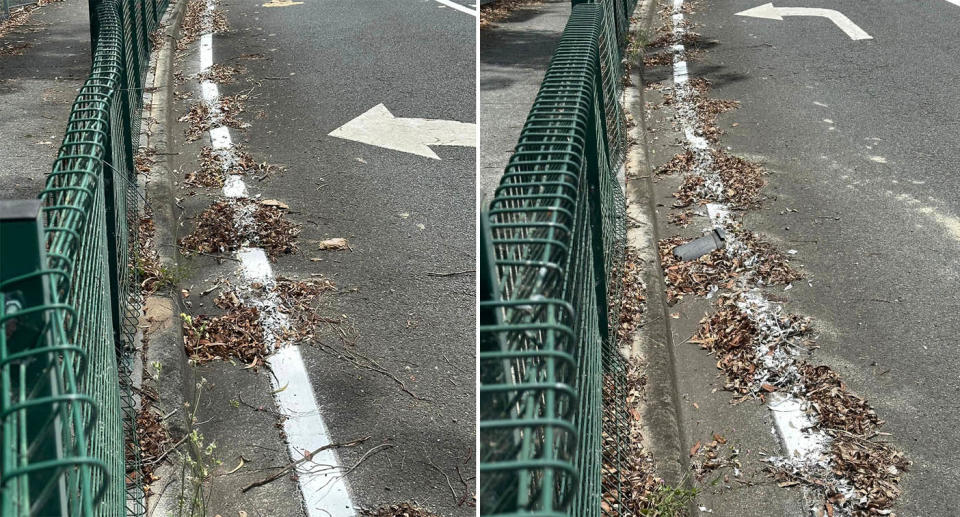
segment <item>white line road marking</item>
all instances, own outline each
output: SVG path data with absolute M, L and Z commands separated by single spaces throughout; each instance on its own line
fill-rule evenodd
M 294 462 L 302 458 L 305 454 L 332 443 L 327 426 L 323 420 L 298 345 L 289 345 L 280 348 L 267 359 L 273 374 L 269 376 L 275 392 L 275 400 L 281 413 L 287 417 L 283 423 L 289 455 Z M 343 470 L 335 450 L 330 449 L 319 452 L 297 469 L 298 482 L 308 517 L 354 517 L 356 513 L 346 481 L 341 475 Z M 274 284 L 275 278 L 267 255 L 262 248 L 243 248 L 235 254 L 240 261 L 239 273 L 247 287 L 256 283 L 269 286 Z M 273 300 L 266 298 L 258 300 L 245 300 L 256 304 L 262 313 L 275 312 L 277 307 Z M 279 334 L 286 322 L 275 319 L 261 322 L 267 332 Z
M 262 4 L 263 7 L 284 7 L 297 5 L 301 5 L 304 3 L 302 2 L 283 0 L 271 0 L 270 2 Z
M 948 2 L 957 6 L 960 6 L 960 0 L 945 0 Z
M 768 406 L 772 413 L 775 425 L 785 448 L 787 458 L 797 458 L 816 457 L 824 454 L 829 439 L 825 433 L 813 430 L 816 424 L 805 411 L 806 403 L 794 397 L 778 392 L 768 394 Z
M 229 129 L 224 126 L 222 127 L 214 128 L 210 129 L 211 144 L 213 148 L 219 150 L 230 149 L 232 146 L 232 140 L 230 136 Z
M 323 420 L 298 346 L 289 344 L 267 357 L 273 373 L 270 377 L 279 411 L 287 417 L 283 423 L 290 458 L 294 461 L 300 460 L 307 453 L 332 443 L 328 430 Z M 303 499 L 307 517 L 355 517 L 356 513 L 337 453 L 332 449 L 319 452 L 297 469 L 298 485 Z M 290 323 L 279 310 L 275 295 L 268 294 L 258 298 L 251 295 L 253 282 L 269 287 L 275 285 L 275 277 L 265 251 L 260 248 L 242 248 L 235 253 L 240 263 L 237 273 L 241 280 L 238 287 L 246 302 L 258 307 L 265 342 L 271 350 Z M 225 169 L 233 160 L 233 143 L 228 127 L 219 127 L 209 130 L 212 147 L 223 155 Z M 247 188 L 240 175 L 227 175 L 223 189 L 224 195 L 229 198 L 247 197 Z M 206 33 L 200 38 L 200 73 L 207 70 L 213 65 L 212 34 Z M 204 101 L 213 106 L 220 96 L 216 83 L 206 80 L 200 85 Z M 213 0 L 207 0 L 206 27 L 215 7 Z M 235 223 L 239 230 L 242 225 L 239 218 Z
M 438 145 L 476 147 L 476 124 L 455 121 L 412 118 L 397 118 L 381 103 L 328 134 L 335 137 L 422 156 L 439 160 L 439 156 L 428 146 Z
M 437 2 L 444 5 L 452 8 L 459 11 L 476 16 L 478 15 L 476 9 L 471 9 L 462 5 L 456 3 L 450 0 L 434 0 Z
M 295 460 L 303 457 L 306 452 L 310 452 L 332 443 L 328 430 L 320 414 L 301 354 L 298 346 L 286 346 L 270 357 L 271 368 L 275 375 L 270 377 L 274 382 L 277 403 L 287 417 L 284 423 L 290 457 Z M 308 516 L 352 517 L 356 515 L 347 487 L 342 477 L 342 470 L 335 450 L 329 449 L 316 453 L 297 473 Z M 286 389 L 281 390 L 284 384 Z
M 853 40 L 874 39 L 847 17 L 838 11 L 830 9 L 791 7 L 775 7 L 771 2 L 760 6 L 736 13 L 735 15 L 740 16 L 778 20 L 782 20 L 784 16 L 811 16 L 824 17 L 829 19 Z
M 227 198 L 245 198 L 249 196 L 246 186 L 241 177 L 241 176 L 233 174 L 227 174 L 222 191 Z
M 201 35 L 199 44 L 200 56 L 200 73 L 207 71 L 213 64 L 212 51 L 212 33 L 206 33 Z
M 203 100 L 212 106 L 216 103 L 219 98 L 219 90 L 217 84 L 207 80 L 204 80 L 201 84 L 201 93 Z

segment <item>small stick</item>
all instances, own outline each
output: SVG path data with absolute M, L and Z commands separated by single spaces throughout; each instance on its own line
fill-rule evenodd
M 180 445 L 185 442 L 189 434 L 182 437 L 179 441 L 152 460 L 144 463 L 147 465 L 153 465 L 158 463 L 164 459 L 169 453 L 176 449 Z
M 436 272 L 426 272 L 427 276 L 442 277 L 446 277 L 460 275 L 464 274 L 475 273 L 475 270 L 466 270 L 446 273 Z
M 448 475 L 431 461 L 430 462 L 429 457 L 426 463 L 433 468 L 443 475 L 447 483 L 453 497 L 454 501 L 458 501 L 459 499 L 453 486 Z
M 259 481 L 253 482 L 241 489 L 241 493 L 245 493 L 253 488 L 262 486 L 278 479 L 296 467 L 314 456 L 321 451 L 341 447 L 352 447 L 361 444 L 370 438 L 370 435 L 362 438 L 348 442 L 343 442 L 325 445 L 318 448 L 305 455 L 299 460 L 289 463 L 278 472 L 271 476 Z

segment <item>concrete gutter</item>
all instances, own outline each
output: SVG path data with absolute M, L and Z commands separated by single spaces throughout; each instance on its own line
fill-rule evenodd
M 174 214 L 174 177 L 170 164 L 171 150 L 166 132 L 173 122 L 174 115 L 168 107 L 174 89 L 173 60 L 175 43 L 185 11 L 187 0 L 175 0 L 168 8 L 161 21 L 163 44 L 159 50 L 152 52 L 145 81 L 140 141 L 142 149 L 151 148 L 157 151 L 148 177 L 137 178 L 155 222 L 155 241 L 161 264 L 172 271 L 176 270 L 179 258 L 175 232 L 177 220 Z M 141 323 L 146 344 L 143 357 L 144 371 L 144 387 L 152 389 L 157 395 L 156 408 L 164 415 L 172 414 L 164 422 L 171 437 L 175 439 L 186 434 L 190 428 L 184 403 L 194 399 L 195 393 L 194 373 L 183 348 L 183 338 L 179 315 L 183 310 L 178 293 L 169 290 L 155 293 L 146 298 Z M 176 465 L 162 464 L 154 472 L 159 478 L 147 500 L 147 514 L 173 515 L 178 506 L 179 486 L 169 486 L 183 481 L 179 476 L 180 470 Z M 173 460 L 176 456 L 172 455 L 167 458 Z M 151 377 L 156 372 L 158 379 Z
M 628 50 L 626 59 L 637 59 L 636 63 L 630 63 L 630 85 L 625 89 L 624 110 L 636 122 L 630 130 L 630 137 L 635 144 L 628 150 L 625 194 L 627 202 L 626 212 L 628 217 L 627 246 L 636 250 L 644 265 L 644 281 L 646 288 L 647 320 L 637 330 L 634 336 L 630 353 L 644 362 L 647 378 L 645 408 L 643 416 L 645 447 L 654 459 L 656 473 L 673 487 L 688 481 L 689 464 L 682 445 L 686 442 L 678 415 L 679 401 L 670 318 L 665 296 L 665 285 L 657 251 L 658 233 L 656 220 L 653 173 L 647 136 L 648 122 L 645 118 L 642 51 L 632 56 Z M 643 0 L 639 5 L 631 29 L 632 41 L 646 42 L 656 11 L 656 0 Z

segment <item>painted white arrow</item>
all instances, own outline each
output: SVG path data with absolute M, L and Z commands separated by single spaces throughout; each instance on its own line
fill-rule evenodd
M 870 35 L 864 31 L 847 17 L 838 11 L 830 9 L 790 7 L 776 7 L 771 3 L 767 3 L 735 14 L 740 16 L 778 20 L 782 20 L 784 16 L 816 16 L 828 18 L 839 28 L 845 32 L 852 40 L 873 39 Z
M 338 138 L 350 140 L 439 160 L 439 156 L 429 147 L 438 145 L 475 147 L 477 134 L 476 124 L 455 121 L 412 118 L 397 118 L 381 103 L 328 134 Z

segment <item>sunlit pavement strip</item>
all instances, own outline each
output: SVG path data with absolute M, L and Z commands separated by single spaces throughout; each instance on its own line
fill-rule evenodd
M 775 424 L 774 428 L 784 448 L 785 457 L 770 459 L 776 465 L 788 465 L 798 468 L 822 468 L 830 464 L 829 450 L 830 438 L 823 432 L 812 430 L 818 422 L 804 411 L 809 405 L 808 401 L 796 395 L 777 394 L 768 398 L 767 406 L 772 413 Z M 682 9 L 684 0 L 674 0 L 672 20 L 675 45 L 671 48 L 674 54 L 673 67 L 674 94 L 677 99 L 677 113 L 688 147 L 695 156 L 694 172 L 702 176 L 706 187 L 714 191 L 719 199 L 724 199 L 724 188 L 719 176 L 710 170 L 713 161 L 708 141 L 697 133 L 698 123 L 696 109 L 692 102 L 693 91 L 689 84 L 689 77 L 683 42 L 685 24 Z M 766 327 L 765 322 L 776 321 L 777 315 L 774 309 L 757 289 L 740 296 L 738 307 L 753 320 L 760 331 Z M 706 206 L 708 215 L 714 228 L 726 228 L 733 223 L 728 207 L 723 203 L 711 203 Z M 728 256 L 742 258 L 746 264 L 753 257 L 746 257 L 750 252 L 731 232 L 727 231 L 725 251 Z M 854 496 L 853 490 L 845 480 L 838 480 L 837 488 L 849 497 Z M 771 365 L 757 364 L 759 372 L 765 368 L 772 369 Z M 783 367 L 790 368 L 793 362 L 787 358 Z M 789 386 L 789 391 L 797 393 L 797 386 Z M 804 486 L 804 494 L 810 490 Z M 765 339 L 761 346 L 768 345 Z
M 276 282 L 267 254 L 260 248 L 243 248 L 235 254 L 240 263 L 237 272 L 241 282 L 239 286 L 245 302 L 258 308 L 265 341 L 269 349 L 276 351 L 268 358 L 272 373 L 270 377 L 279 412 L 285 416 L 283 426 L 291 459 L 297 462 L 307 453 L 331 444 L 329 433 L 320 413 L 309 377 L 298 346 L 279 347 L 278 338 L 289 325 L 286 316 L 279 311 L 276 296 L 270 289 Z M 304 507 L 308 517 L 353 517 L 356 513 L 336 450 L 330 449 L 317 452 L 297 470 L 298 485 L 304 500 Z M 221 155 L 225 170 L 232 164 L 235 157 L 231 135 L 227 127 L 210 129 L 211 147 Z M 239 175 L 226 174 L 223 192 L 225 197 L 234 199 L 248 197 L 246 185 Z M 213 117 L 218 117 L 219 92 L 216 83 L 205 79 L 201 84 L 202 99 L 210 106 Z M 205 72 L 213 65 L 212 34 L 207 32 L 200 37 L 200 73 Z M 251 224 L 250 214 L 240 213 L 235 222 L 239 231 Z M 208 30 L 216 4 L 208 0 L 204 23 Z M 266 295 L 257 298 L 250 286 L 255 283 L 265 286 Z

